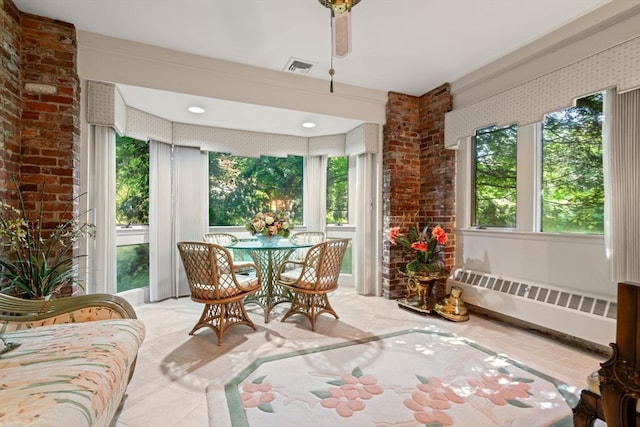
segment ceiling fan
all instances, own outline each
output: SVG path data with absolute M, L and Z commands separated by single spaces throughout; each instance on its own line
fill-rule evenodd
M 351 52 L 351 11 L 352 7 L 358 4 L 361 0 L 318 0 L 322 5 L 331 10 L 331 33 L 332 47 L 331 66 L 329 73 L 331 77 L 330 92 L 333 92 L 333 77 L 335 73 L 333 66 L 333 57 L 343 58 Z

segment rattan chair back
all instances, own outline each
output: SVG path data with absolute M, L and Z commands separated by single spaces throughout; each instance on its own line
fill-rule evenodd
M 290 309 L 281 320 L 284 321 L 293 314 L 302 314 L 310 319 L 314 331 L 317 316 L 324 312 L 331 313 L 337 320 L 338 316 L 329 303 L 327 294 L 337 288 L 342 263 L 350 239 L 331 239 L 315 245 L 309 249 L 303 262 L 288 260 L 280 265 L 277 284 L 292 291 L 292 304 Z
M 205 304 L 202 316 L 189 334 L 191 335 L 200 328 L 207 326 L 214 330 L 218 336 L 219 345 L 224 334 L 229 328 L 238 324 L 245 324 L 255 329 L 253 323 L 246 314 L 242 300 L 247 296 L 260 290 L 261 282 L 260 272 L 254 264 L 243 263 L 243 268 L 250 266 L 255 271 L 255 275 L 242 275 L 236 274 L 238 268 L 234 264 L 229 251 L 221 245 L 205 242 L 181 242 L 177 244 L 188 282 L 192 300 Z
M 234 244 L 238 242 L 238 237 L 234 235 L 229 233 L 210 232 L 203 234 L 203 239 L 205 242 L 214 243 L 223 246 L 228 246 Z
M 314 245 L 323 242 L 325 239 L 325 233 L 318 231 L 305 231 L 292 234 L 289 238 L 290 242 L 296 245 Z M 299 248 L 294 251 L 288 258 L 292 260 L 303 261 L 305 258 L 309 248 Z

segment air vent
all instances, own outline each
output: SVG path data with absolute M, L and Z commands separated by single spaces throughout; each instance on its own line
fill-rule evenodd
M 292 73 L 303 74 L 308 74 L 311 69 L 317 63 L 310 61 L 295 58 L 291 57 L 284 69 L 284 71 Z

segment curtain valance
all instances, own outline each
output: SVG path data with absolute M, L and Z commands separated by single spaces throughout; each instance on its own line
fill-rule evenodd
M 475 103 L 452 111 L 445 115 L 445 148 L 455 148 L 461 138 L 473 136 L 476 130 L 491 125 L 501 126 L 516 123 L 521 126 L 541 121 L 546 113 L 573 106 L 576 99 L 603 90 L 615 87 L 620 94 L 640 87 L 640 37 L 637 37 L 576 62 Z
M 282 157 L 289 155 L 310 156 L 337 156 L 367 153 L 374 153 L 378 151 L 379 125 L 366 123 L 345 134 L 311 137 L 304 137 L 221 128 L 173 122 L 126 105 L 116 86 L 110 83 L 88 81 L 88 123 L 113 127 L 119 134 L 142 140 L 153 140 L 173 145 L 198 148 L 203 151 L 212 151 L 247 157 L 257 157 L 263 155 Z

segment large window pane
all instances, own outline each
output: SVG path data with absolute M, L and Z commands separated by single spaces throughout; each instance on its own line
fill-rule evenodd
M 348 213 L 348 156 L 341 157 L 329 157 L 327 167 L 327 176 L 326 215 L 326 224 L 344 224 L 349 222 Z
M 119 226 L 127 226 L 139 224 L 148 224 L 149 206 L 149 150 L 147 142 L 127 137 L 121 137 L 116 135 L 116 218 Z
M 127 240 L 127 244 L 117 247 L 116 259 L 117 267 L 117 293 L 129 290 L 149 286 L 149 248 L 147 243 L 143 243 L 149 221 L 149 148 L 147 142 L 127 137 L 121 137 L 116 135 L 116 214 L 118 241 L 121 242 L 120 233 L 137 228 L 145 231 L 130 236 Z
M 546 232 L 603 233 L 604 215 L 604 196 L 602 150 L 603 94 L 599 93 L 578 100 L 576 106 L 547 115 L 543 125 L 541 230 Z
M 502 128 L 490 127 L 476 131 L 475 139 L 474 205 L 472 222 L 474 226 L 493 227 L 516 227 L 516 174 L 517 152 L 517 130 L 516 125 Z
M 144 287 L 149 285 L 149 244 L 139 244 L 135 245 L 118 246 L 117 251 L 117 292 L 121 292 L 133 289 Z
M 243 226 L 254 214 L 268 210 L 275 210 L 288 213 L 294 225 L 303 223 L 303 158 L 299 156 L 289 156 L 285 158 L 263 156 L 259 158 L 239 157 L 221 153 L 209 153 L 209 226 Z

